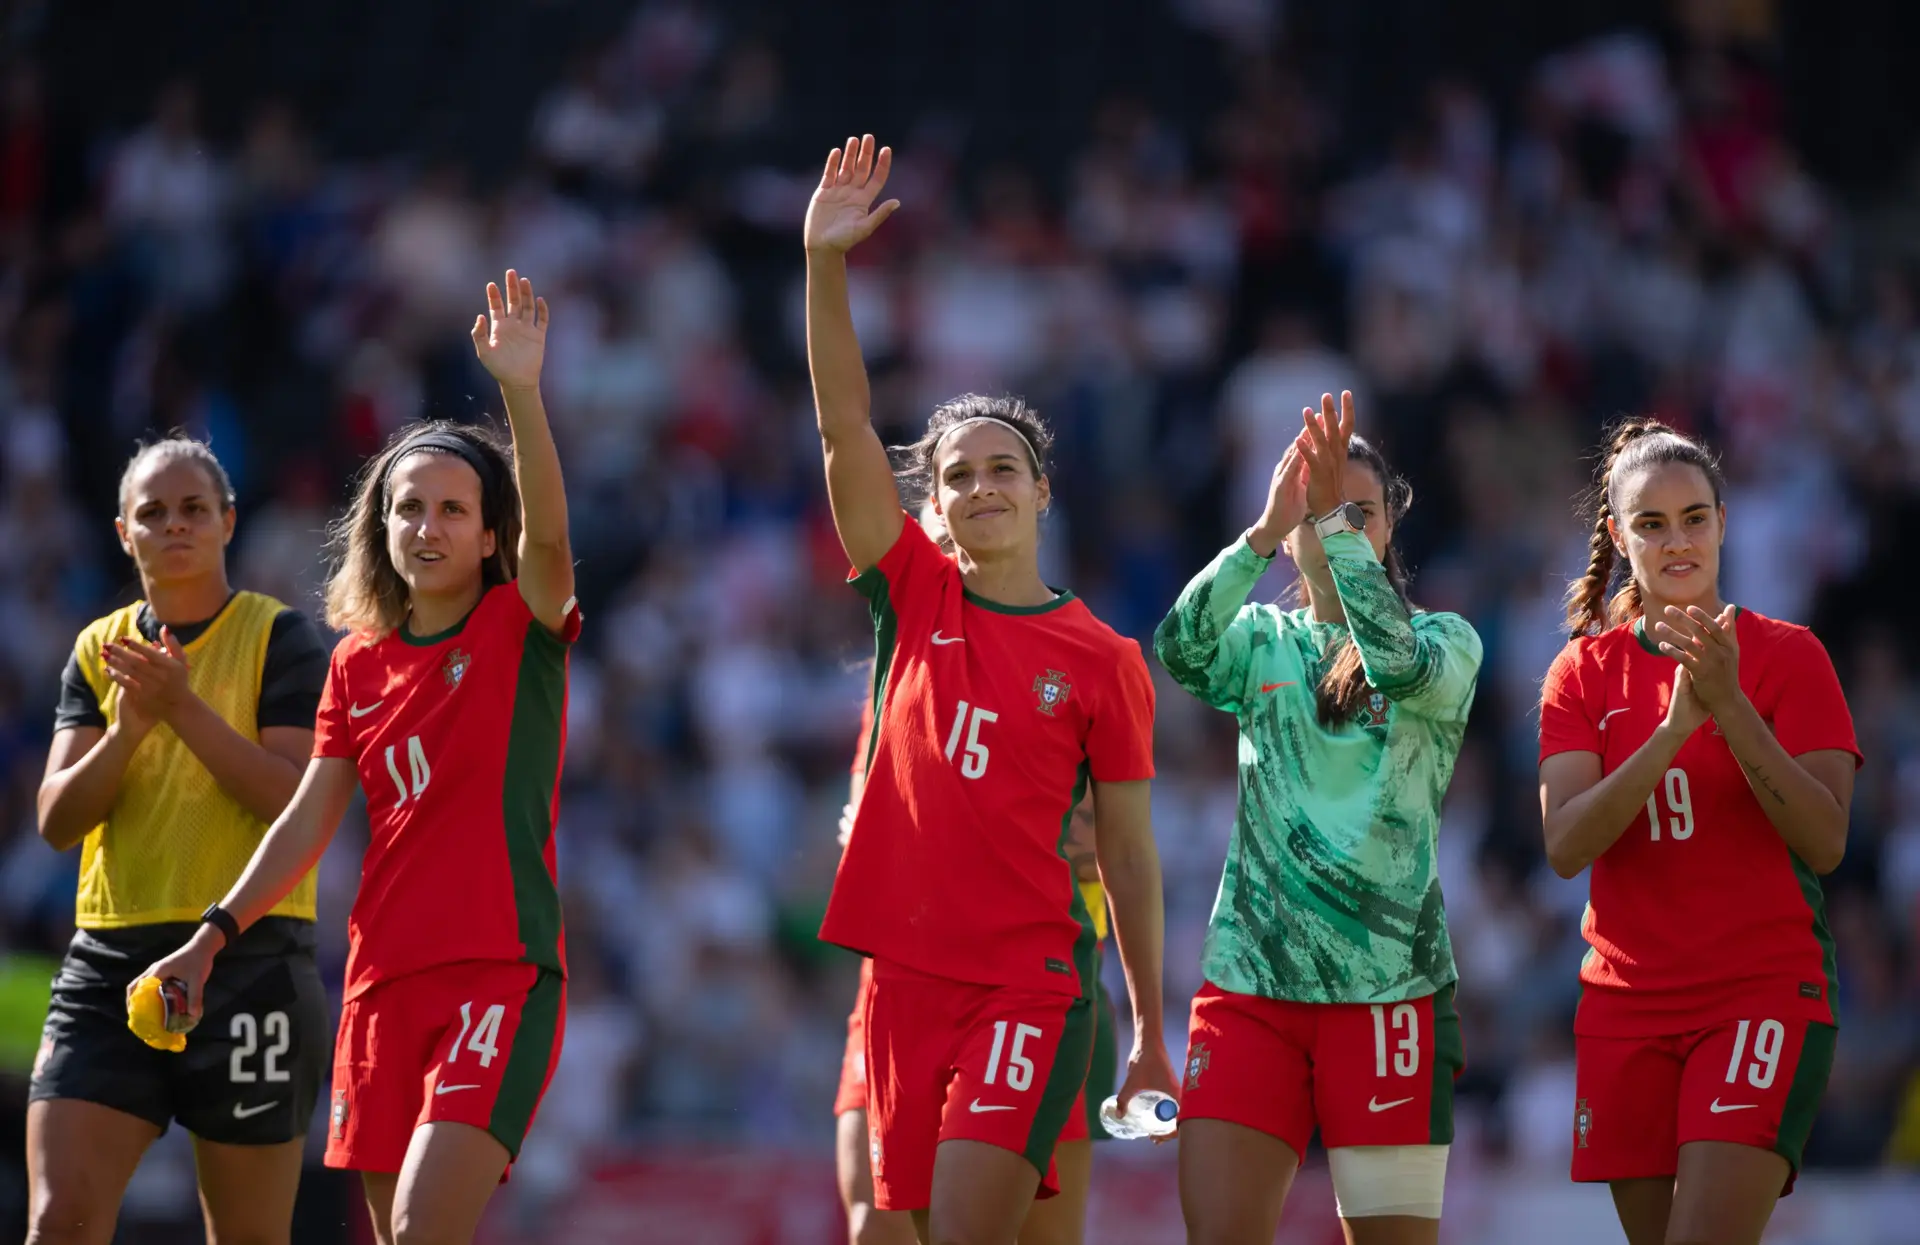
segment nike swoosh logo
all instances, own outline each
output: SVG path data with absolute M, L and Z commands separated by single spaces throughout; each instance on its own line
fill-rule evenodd
M 259 1104 L 253 1107 L 244 1108 L 238 1103 L 234 1104 L 232 1114 L 235 1119 L 242 1120 L 256 1116 L 273 1109 L 278 1105 L 277 1100 Z
M 1007 1111 L 1015 1109 L 1012 1105 L 984 1105 L 976 1098 L 970 1104 L 969 1109 L 971 1113 L 982 1113 L 1000 1111 Z
M 1411 1102 L 1415 1099 L 1412 1096 L 1381 1104 L 1376 1098 L 1370 1098 L 1368 1106 L 1369 1111 L 1373 1113 L 1379 1113 Z
M 1608 719 L 1615 715 L 1628 711 L 1624 708 L 1610 711 L 1604 715 L 1599 724 L 1598 729 L 1602 731 L 1607 730 Z
M 454 1085 L 440 1084 L 435 1087 L 435 1097 L 448 1093 L 481 1088 L 480 1084 L 460 1084 Z
M 941 632 L 935 631 L 931 638 L 931 643 L 937 646 L 942 645 L 947 645 L 966 642 L 964 637 L 944 637 Z
M 366 706 L 352 705 L 349 709 L 349 718 L 358 719 L 374 712 L 384 704 L 384 698 Z
M 1722 1105 L 1717 1098 L 1710 1104 L 1710 1113 L 1719 1114 L 1743 1110 L 1756 1109 L 1759 1104 L 1734 1104 Z
M 1280 688 L 1295 685 L 1296 681 L 1284 681 L 1263 684 L 1260 690 L 1262 694 L 1269 693 Z

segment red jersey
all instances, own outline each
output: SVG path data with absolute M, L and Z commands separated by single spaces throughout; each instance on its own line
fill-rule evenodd
M 1592 865 L 1583 933 L 1591 948 L 1580 969 L 1583 989 L 1575 1031 L 1590 1036 L 1639 1037 L 1681 1032 L 1717 1023 L 1744 1008 L 1763 1007 L 1769 1016 L 1831 1022 L 1836 963 L 1819 879 L 1787 846 L 1757 801 L 1717 725 L 1710 720 L 1684 744 L 1640 815 Z M 1541 759 L 1570 750 L 1596 753 L 1610 774 L 1643 745 L 1665 716 L 1678 663 L 1658 652 L 1638 621 L 1568 643 L 1546 676 L 1541 713 Z M 1736 616 L 1741 688 L 1789 755 L 1839 749 L 1859 756 L 1850 713 L 1827 651 L 1808 629 L 1742 610 Z
M 444 963 L 473 960 L 523 962 L 565 972 L 553 831 L 564 750 L 568 652 L 581 624 L 577 607 L 569 612 L 563 635 L 556 636 L 535 618 L 514 583 L 490 588 L 463 622 L 435 636 L 349 635 L 336 646 L 316 722 L 314 756 L 354 759 L 366 799 L 371 835 L 351 919 L 345 996 L 351 999 L 376 984 Z
M 876 725 L 851 839 L 841 861 L 820 936 L 826 941 L 952 980 L 1074 994 L 1084 987 L 1077 956 L 1091 969 L 1092 934 L 1064 847 L 1072 812 L 1088 783 L 1151 779 L 1154 692 L 1139 646 L 1103 625 L 1070 593 L 1035 608 L 990 603 L 968 592 L 954 563 L 909 516 L 897 541 L 878 565 L 852 580 L 870 602 L 876 630 Z

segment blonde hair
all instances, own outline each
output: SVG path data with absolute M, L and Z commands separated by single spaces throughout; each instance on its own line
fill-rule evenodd
M 517 554 L 521 525 L 521 505 L 513 472 L 510 444 L 493 429 L 444 421 L 425 421 L 402 429 L 360 472 L 348 511 L 330 527 L 328 547 L 333 568 L 325 586 L 326 622 L 332 628 L 385 634 L 400 627 L 410 612 L 409 591 L 386 548 L 390 474 L 399 461 L 413 452 L 449 453 L 475 465 L 482 484 L 482 522 L 495 536 L 495 552 L 482 563 L 483 580 L 488 587 L 510 582 L 517 576 Z

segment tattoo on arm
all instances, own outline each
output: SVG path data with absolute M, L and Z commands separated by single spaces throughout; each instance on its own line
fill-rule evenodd
M 1749 765 L 1743 762 L 1743 766 L 1750 778 L 1752 784 L 1773 797 L 1777 804 L 1784 806 L 1788 803 L 1785 797 L 1772 783 L 1767 776 L 1764 769 L 1756 765 Z

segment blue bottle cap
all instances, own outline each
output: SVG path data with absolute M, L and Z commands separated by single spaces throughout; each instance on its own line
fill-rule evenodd
M 1155 1116 L 1162 1122 L 1169 1122 L 1176 1118 L 1178 1110 L 1177 1102 L 1169 1098 L 1157 1102 L 1154 1109 Z

